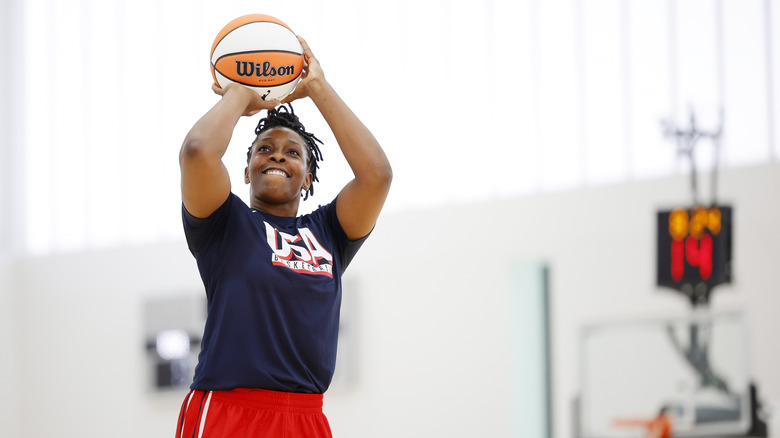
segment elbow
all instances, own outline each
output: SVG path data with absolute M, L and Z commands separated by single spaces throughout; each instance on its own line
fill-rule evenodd
M 388 187 L 392 184 L 393 174 L 392 168 L 388 162 L 386 165 L 381 167 L 377 173 L 379 178 L 384 184 L 384 185 Z
M 188 161 L 192 161 L 197 159 L 203 156 L 204 152 L 204 145 L 202 141 L 198 139 L 194 138 L 186 138 L 180 150 L 179 158 L 180 164 L 182 164 Z
M 393 177 L 393 172 L 390 164 L 386 162 L 387 163 L 380 164 L 376 166 L 371 174 L 371 178 L 372 182 L 375 187 L 384 189 L 385 191 L 388 190 L 391 185 Z
M 355 181 L 361 186 L 377 193 L 388 193 L 393 177 L 392 167 L 386 162 L 384 163 L 374 163 L 369 167 L 363 168 L 361 172 L 355 172 Z

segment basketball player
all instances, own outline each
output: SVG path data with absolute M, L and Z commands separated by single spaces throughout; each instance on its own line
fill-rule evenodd
M 284 99 L 284 103 L 307 97 L 313 101 L 332 131 L 355 176 L 332 201 L 309 214 L 298 216 L 300 199 L 312 193 L 320 155 L 317 138 L 306 131 L 290 107 L 278 101 L 264 101 L 255 91 L 237 84 L 212 89 L 222 98 L 193 126 L 185 138 L 180 153 L 184 229 L 188 245 L 197 263 L 208 297 L 208 314 L 198 363 L 191 389 L 183 403 L 177 426 L 177 437 L 331 437 L 330 428 L 322 410 L 323 394 L 328 387 L 335 367 L 342 273 L 373 228 L 387 196 L 392 178 L 391 166 L 376 139 L 331 87 L 306 42 L 299 36 L 305 60 L 303 76 L 293 94 Z M 256 115 L 260 110 L 269 110 L 256 129 L 256 138 L 249 148 L 244 177 L 249 187 L 249 206 L 232 193 L 228 173 L 221 160 L 240 117 Z

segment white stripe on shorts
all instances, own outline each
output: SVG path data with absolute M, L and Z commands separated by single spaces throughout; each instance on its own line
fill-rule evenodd
M 212 391 L 209 391 L 208 397 L 204 406 L 200 425 L 199 429 L 198 438 L 202 437 L 205 424 L 211 397 L 212 397 Z
M 194 391 L 190 391 L 188 395 L 184 410 L 183 409 L 182 416 L 182 422 L 180 434 L 179 438 L 183 438 L 184 430 L 184 426 L 186 422 L 186 414 Z

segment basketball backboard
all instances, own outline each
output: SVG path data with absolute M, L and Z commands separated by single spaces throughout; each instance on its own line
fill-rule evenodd
M 673 437 L 725 437 L 745 436 L 751 428 L 753 411 L 748 356 L 748 337 L 744 314 L 734 312 L 718 314 L 701 313 L 689 318 L 630 321 L 591 325 L 582 329 L 580 343 L 580 371 L 581 387 L 577 430 L 581 438 L 601 438 L 669 436 L 649 433 L 652 421 L 662 417 L 670 423 Z

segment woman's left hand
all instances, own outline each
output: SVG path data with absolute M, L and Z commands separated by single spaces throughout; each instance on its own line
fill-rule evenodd
M 301 75 L 301 78 L 293 92 L 282 100 L 284 104 L 305 97 L 310 97 L 316 92 L 318 88 L 325 84 L 325 79 L 324 74 L 318 61 L 314 56 L 306 41 L 300 36 L 297 37 L 303 49 L 304 63 L 304 69 Z

